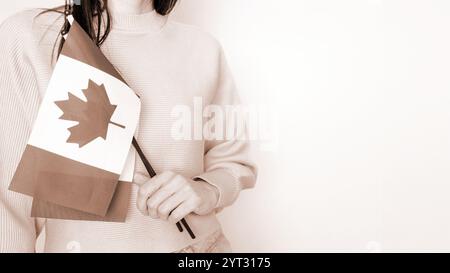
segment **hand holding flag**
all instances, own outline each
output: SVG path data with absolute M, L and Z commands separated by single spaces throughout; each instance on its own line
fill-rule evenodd
M 29 140 L 10 185 L 10 190 L 33 196 L 32 216 L 37 217 L 80 220 L 125 222 L 134 171 L 135 149 L 151 177 L 156 175 L 134 137 L 139 119 L 140 107 L 139 97 L 129 88 L 125 81 L 80 26 L 74 21 L 72 16 L 67 16 L 71 28 L 65 36 L 65 42 L 49 83 L 47 90 L 42 102 Z M 192 238 L 196 237 L 183 218 L 182 223 Z M 182 226 L 178 222 L 177 227 L 182 232 Z

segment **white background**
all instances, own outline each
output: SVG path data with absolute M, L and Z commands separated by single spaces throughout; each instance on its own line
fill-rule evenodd
M 450 106 L 450 0 L 277 0 L 182 0 L 173 16 L 179 20 L 198 25 L 216 36 L 223 44 L 245 103 L 270 104 L 279 121 L 272 129 L 278 131 L 278 144 L 264 149 L 257 144 L 254 149 L 261 169 L 256 189 L 242 194 L 236 205 L 221 214 L 225 230 L 236 251 L 434 251 L 450 251 Z M 3 3 L 0 13 L 0 21 L 21 8 L 39 5 L 46 8 L 64 1 L 42 1 L 22 0 Z

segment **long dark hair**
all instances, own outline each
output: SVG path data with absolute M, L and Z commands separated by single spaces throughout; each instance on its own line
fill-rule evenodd
M 111 29 L 111 15 L 108 10 L 108 0 L 79 0 L 73 2 L 75 3 L 71 8 L 66 3 L 66 6 L 45 11 L 45 12 L 52 11 L 63 13 L 68 12 L 70 8 L 70 12 L 79 25 L 82 27 L 97 46 L 101 46 L 108 36 Z M 153 0 L 153 4 L 155 11 L 161 15 L 168 15 L 174 8 L 178 0 Z M 62 49 L 64 41 L 62 38 L 58 45 L 57 57 Z M 63 33 L 68 30 L 69 26 L 68 22 L 65 22 L 61 30 Z M 60 10 L 64 7 L 63 11 Z

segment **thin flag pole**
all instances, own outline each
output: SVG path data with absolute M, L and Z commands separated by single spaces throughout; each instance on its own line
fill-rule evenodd
M 156 173 L 148 160 L 145 156 L 137 141 L 135 137 L 133 137 L 132 143 L 135 148 L 145 167 L 150 177 L 152 177 L 156 176 Z M 178 229 L 181 233 L 183 230 L 181 223 L 183 225 L 189 234 L 192 239 L 193 239 L 197 238 L 184 218 L 180 220 L 182 221 L 176 223 Z

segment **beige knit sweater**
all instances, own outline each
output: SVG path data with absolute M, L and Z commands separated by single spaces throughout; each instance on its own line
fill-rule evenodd
M 248 159 L 248 142 L 235 140 L 208 141 L 204 140 L 176 140 L 170 135 L 175 118 L 171 113 L 175 105 L 185 105 L 193 109 L 193 97 L 202 97 L 204 104 L 231 105 L 238 103 L 234 85 L 221 48 L 215 39 L 194 27 L 174 22 L 154 12 L 137 15 L 126 15 L 112 11 L 114 20 L 112 30 L 102 50 L 132 88 L 141 96 L 142 108 L 138 139 L 142 148 L 157 172 L 171 170 L 188 177 L 199 177 L 217 187 L 220 194 L 217 210 L 232 204 L 242 189 L 252 187 L 255 181 L 255 168 Z M 185 232 L 179 233 L 175 225 L 140 214 L 135 205 L 137 185 L 134 186 L 126 223 L 115 223 L 45 219 L 37 219 L 30 217 L 32 198 L 7 190 L 26 144 L 43 95 L 52 72 L 51 55 L 62 20 L 59 14 L 51 13 L 37 16 L 40 10 L 28 10 L 10 17 L 0 27 L 0 200 L 0 252 L 34 252 L 36 239 L 44 226 L 46 231 L 45 252 L 79 251 L 84 252 L 165 252 L 176 251 L 204 238 L 221 228 L 214 213 L 206 216 L 188 215 L 187 220 L 198 237 L 194 242 Z M 136 171 L 145 172 L 142 163 L 136 159 Z

